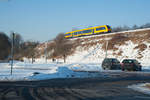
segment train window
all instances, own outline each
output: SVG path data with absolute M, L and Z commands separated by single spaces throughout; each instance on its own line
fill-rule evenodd
M 74 35 L 77 35 L 78 33 L 79 32 L 74 32 Z
M 74 35 L 74 32 L 72 32 L 72 35 Z
M 83 33 L 91 33 L 92 31 L 92 29 L 88 30 L 84 30 Z
M 90 29 L 89 32 L 90 34 L 92 31 L 92 29 Z
M 86 30 L 84 31 L 83 32 L 83 33 L 87 33 L 87 30 Z
M 78 34 L 82 34 L 82 31 L 79 31 Z
M 105 30 L 105 27 L 100 27 L 95 29 L 97 30 L 95 31 L 104 30 Z

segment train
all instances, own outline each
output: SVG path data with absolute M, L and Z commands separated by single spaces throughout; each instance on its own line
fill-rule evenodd
M 66 39 L 79 37 L 93 35 L 101 34 L 106 33 L 110 33 L 112 30 L 110 26 L 108 25 L 102 25 L 100 26 L 92 27 L 79 30 L 71 31 L 72 32 L 67 32 L 65 33 L 65 37 Z

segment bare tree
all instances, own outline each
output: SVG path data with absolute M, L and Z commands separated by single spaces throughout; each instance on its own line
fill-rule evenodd
M 0 32 L 0 60 L 4 60 L 7 59 L 10 54 L 11 44 L 9 37 L 4 33 L 2 32 Z
M 139 27 L 137 25 L 133 25 L 132 29 L 138 29 Z
M 23 43 L 23 39 L 21 35 L 19 33 L 15 33 L 14 42 L 14 46 L 17 48 L 19 48 L 22 43 Z M 11 33 L 10 38 L 12 41 L 13 34 L 14 33 Z
M 122 27 L 120 26 L 118 27 L 116 27 L 112 28 L 112 32 L 118 32 L 122 31 Z
M 123 31 L 127 31 L 130 30 L 130 27 L 126 25 L 125 24 L 122 28 Z
M 126 25 L 122 26 L 124 27 L 120 26 L 112 28 L 112 32 L 116 32 L 127 31 L 131 29 L 131 28 Z
M 14 36 L 14 59 L 19 60 L 21 56 L 22 48 L 21 47 L 23 42 L 23 38 L 22 37 L 19 33 L 15 33 Z M 13 36 L 13 31 L 10 35 L 10 38 L 12 42 Z
M 40 42 L 25 41 L 27 42 L 24 42 L 21 46 L 22 51 L 21 54 L 23 57 L 32 58 L 36 57 L 35 56 L 36 51 L 35 48 L 39 43 Z
M 71 49 L 73 45 L 72 44 L 68 39 L 65 39 L 64 33 L 60 33 L 54 40 L 55 44 L 53 56 L 56 56 L 63 57 L 64 61 L 64 64 L 66 62 L 66 58 L 68 54 L 70 54 L 72 49 Z
M 147 24 L 141 25 L 140 29 L 141 28 L 150 28 L 150 23 L 145 23 Z

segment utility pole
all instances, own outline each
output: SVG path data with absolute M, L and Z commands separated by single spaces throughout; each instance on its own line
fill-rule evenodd
M 45 63 L 47 63 L 47 42 L 49 41 L 46 41 L 45 46 Z
M 107 53 L 108 45 L 108 41 L 106 41 L 106 46 L 105 51 L 106 49 L 105 58 L 107 58 Z
M 12 36 L 13 34 L 12 41 L 11 54 L 11 76 L 12 74 L 13 65 L 13 61 L 14 57 L 13 59 L 14 53 L 14 39 L 15 33 L 13 31 Z

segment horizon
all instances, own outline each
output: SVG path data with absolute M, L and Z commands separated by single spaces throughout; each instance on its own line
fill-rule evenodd
M 71 31 L 74 28 L 85 28 L 91 26 L 105 25 L 107 24 L 111 26 L 112 27 L 122 26 L 126 25 L 130 27 L 134 25 L 138 25 L 139 26 L 150 22 L 150 15 L 148 12 L 150 8 L 149 3 L 150 5 L 150 1 L 146 0 L 141 0 L 143 1 L 137 0 L 132 1 L 130 0 L 123 1 L 121 0 L 110 0 L 109 2 L 104 0 L 92 0 L 94 1 L 86 0 L 61 0 L 63 1 L 55 0 L 37 0 L 39 1 L 33 0 L 0 0 L 0 10 L 1 14 L 0 19 L 1 24 L 0 27 L 0 31 L 5 33 L 10 36 L 11 31 L 21 34 L 24 40 L 34 40 L 36 41 L 43 42 L 54 39 L 59 33 L 63 32 L 63 33 Z

